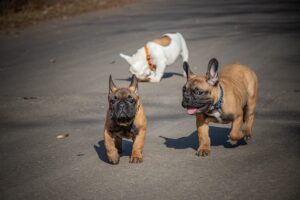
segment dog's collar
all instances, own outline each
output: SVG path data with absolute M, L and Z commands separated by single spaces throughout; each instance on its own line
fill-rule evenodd
M 218 100 L 214 106 L 213 104 L 210 108 L 210 111 L 217 110 L 221 109 L 221 108 L 223 101 L 224 95 L 224 91 L 221 85 L 219 83 L 220 87 L 220 91 L 221 89 L 220 94 L 220 96 Z
M 155 65 L 151 62 L 151 58 L 149 52 L 149 50 L 146 44 L 145 43 L 144 47 L 146 55 L 146 57 L 149 67 L 151 71 L 155 71 L 156 69 L 156 65 Z

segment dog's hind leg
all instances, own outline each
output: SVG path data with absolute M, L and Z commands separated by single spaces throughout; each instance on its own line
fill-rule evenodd
M 188 62 L 189 54 L 189 52 L 185 41 L 183 37 L 180 33 L 178 33 L 180 37 L 181 43 L 181 52 L 180 54 L 183 60 L 183 62 L 186 61 L 184 62 Z
M 182 58 L 183 62 L 188 62 L 189 54 L 189 52 L 185 41 L 183 37 L 179 32 L 178 34 L 180 35 L 181 45 L 181 52 L 180 54 Z M 183 76 L 186 77 L 186 73 L 187 72 L 183 71 Z
M 243 124 L 243 115 L 241 114 L 237 116 L 236 117 L 233 122 L 232 124 L 232 128 L 230 134 L 230 139 L 234 141 L 237 141 L 243 138 L 243 135 L 241 131 L 241 128 Z
M 257 78 L 255 74 L 253 72 L 252 80 L 252 84 L 248 84 L 248 88 L 247 89 L 248 95 L 247 104 L 245 112 L 245 126 L 243 130 L 243 132 L 245 139 L 249 139 L 251 136 L 253 126 L 254 118 L 254 114 L 256 106 L 257 96 Z
M 252 130 L 254 119 L 254 115 L 256 104 L 256 96 L 249 98 L 247 102 L 247 106 L 245 110 L 245 126 L 243 130 L 243 132 L 245 139 L 249 139 L 251 136 Z

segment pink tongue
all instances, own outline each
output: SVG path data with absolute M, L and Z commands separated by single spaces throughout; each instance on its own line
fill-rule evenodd
M 191 115 L 196 114 L 198 110 L 197 108 L 187 108 L 187 113 Z

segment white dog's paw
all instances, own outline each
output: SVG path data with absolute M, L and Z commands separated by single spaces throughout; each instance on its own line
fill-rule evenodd
M 151 77 L 150 80 L 150 82 L 156 83 L 160 82 L 161 79 L 156 77 Z

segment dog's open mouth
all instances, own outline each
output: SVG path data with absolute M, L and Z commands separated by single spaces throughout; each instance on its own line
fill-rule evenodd
M 187 109 L 187 113 L 190 115 L 193 115 L 199 112 L 201 112 L 200 109 L 192 107 L 188 107 Z
M 204 111 L 207 109 L 208 105 L 203 104 L 203 105 L 200 106 L 202 107 L 187 107 L 187 113 L 190 115 L 192 115 L 203 112 Z

